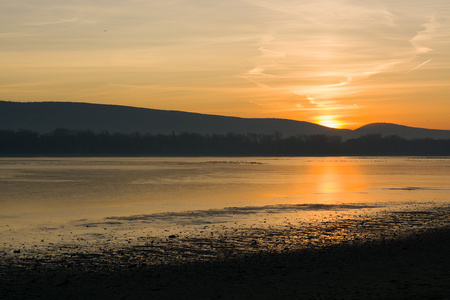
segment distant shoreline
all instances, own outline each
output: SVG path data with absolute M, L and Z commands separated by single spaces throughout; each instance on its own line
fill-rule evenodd
M 203 158 L 201 157 L 210 158 L 224 158 L 228 157 L 233 158 L 256 158 L 260 157 L 265 158 L 275 157 L 286 158 L 309 158 L 307 157 L 316 158 L 336 158 L 341 157 L 362 158 L 366 157 L 371 158 L 378 157 L 397 158 L 404 157 L 408 158 L 411 157 L 424 158 L 429 157 L 435 159 L 441 158 L 445 159 L 450 157 L 450 155 L 193 155 L 189 154 L 185 155 L 175 154 L 177 155 L 167 155 L 163 154 L 159 155 L 143 155 L 139 154 L 135 155 L 106 154 L 101 155 L 95 154 L 61 154 L 47 155 L 31 154 L 9 155 L 0 154 L 0 158 L 75 158 L 165 158 L 163 157 L 172 158 Z
M 300 135 L 283 138 L 280 133 L 268 134 L 248 134 L 204 135 L 193 133 L 187 133 L 163 135 L 143 134 L 137 132 L 132 134 L 102 132 L 97 134 L 90 130 L 78 131 L 63 129 L 58 129 L 51 133 L 45 134 L 26 130 L 16 131 L 0 130 L 0 156 L 186 156 L 260 156 L 311 157 L 335 156 L 450 156 L 450 139 L 407 139 L 396 136 L 383 136 L 379 134 L 370 134 L 355 138 L 344 140 L 340 136 L 322 135 Z

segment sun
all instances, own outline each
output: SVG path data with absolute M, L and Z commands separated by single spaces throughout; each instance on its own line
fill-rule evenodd
M 325 116 L 316 116 L 315 119 L 317 124 L 328 127 L 333 128 L 341 128 L 345 126 L 347 124 L 343 122 L 336 119 L 340 116 L 331 115 L 327 115 Z

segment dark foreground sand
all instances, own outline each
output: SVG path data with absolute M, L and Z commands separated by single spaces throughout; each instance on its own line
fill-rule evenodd
M 241 232 L 216 238 L 195 240 L 191 237 L 170 237 L 142 245 L 132 245 L 128 248 L 78 253 L 72 251 L 44 256 L 19 253 L 2 253 L 0 264 L 0 299 L 450 299 L 450 245 L 449 206 L 422 211 L 388 213 L 369 218 L 334 221 L 318 227 L 292 227 L 285 230 L 267 229 L 262 233 L 260 229 L 247 229 L 246 235 Z M 246 251 L 233 249 L 230 245 L 237 242 L 247 244 Z M 175 259 L 169 259 L 181 251 L 185 254 Z M 155 260 L 155 257 L 167 257 L 167 260 Z M 187 254 L 186 249 L 195 249 Z M 199 247 L 208 243 L 210 247 Z M 287 234 L 291 236 L 288 245 Z

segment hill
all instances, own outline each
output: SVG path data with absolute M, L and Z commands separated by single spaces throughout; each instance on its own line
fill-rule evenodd
M 388 136 L 395 135 L 407 139 L 425 138 L 438 139 L 450 139 L 450 130 L 440 130 L 411 127 L 400 125 L 388 123 L 373 123 L 361 127 L 353 131 L 352 135 L 357 137 L 369 134 L 380 134 L 383 136 Z
M 450 130 L 437 130 L 411 127 L 387 123 L 374 123 L 363 126 L 355 130 L 341 129 L 335 129 L 307 122 L 272 118 L 243 118 L 185 112 L 150 109 L 125 106 L 81 103 L 65 102 L 14 102 L 0 101 L 0 129 L 7 130 L 16 130 L 25 129 L 45 133 L 51 132 L 58 128 L 63 128 L 71 130 L 91 130 L 97 133 L 102 131 L 128 133 L 135 132 L 157 134 L 178 134 L 184 132 L 204 134 L 225 134 L 229 133 L 244 134 L 250 133 L 263 134 L 271 134 L 278 132 L 284 137 L 300 135 L 310 135 L 323 134 L 331 136 L 339 136 L 344 139 L 356 138 L 369 134 L 380 134 L 384 136 L 396 135 L 408 139 L 421 138 L 444 139 L 450 139 Z
M 59 128 L 74 130 L 91 130 L 95 132 L 105 131 L 127 133 L 136 132 L 158 134 L 166 134 L 186 132 L 204 134 L 220 134 L 235 133 L 244 134 L 248 133 L 267 134 L 280 133 L 285 137 L 300 134 L 317 134 L 340 135 L 351 130 L 344 130 L 334 129 L 306 122 L 281 119 L 245 118 L 231 117 L 184 112 L 149 109 L 124 106 L 81 103 L 59 102 L 31 102 L 25 103 L 0 101 L 0 129 L 10 129 L 14 130 L 25 129 L 46 133 Z

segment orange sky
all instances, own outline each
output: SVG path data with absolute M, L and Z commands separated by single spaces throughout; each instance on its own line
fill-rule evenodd
M 22 0 L 0 2 L 0 99 L 12 101 L 68 101 L 113 104 L 244 117 L 269 117 L 302 120 L 335 127 L 355 128 L 370 122 L 389 122 L 412 126 L 450 130 L 450 2 L 446 0 L 364 0 L 307 1 L 281 0 L 238 0 L 218 1 L 196 0 L 172 0 L 158 1 L 128 0 L 92 1 Z

